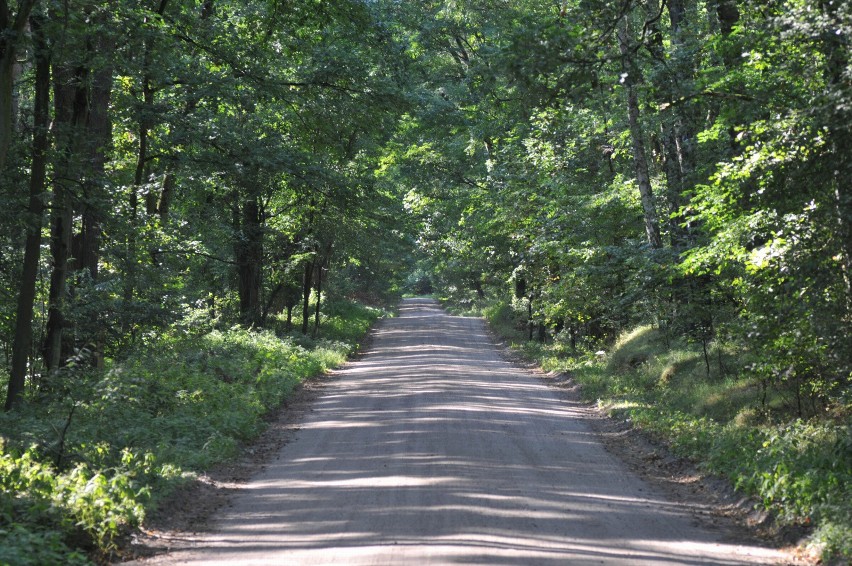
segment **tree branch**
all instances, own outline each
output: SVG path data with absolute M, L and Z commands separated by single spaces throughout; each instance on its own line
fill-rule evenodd
M 179 249 L 158 249 L 151 252 L 153 256 L 164 254 L 173 254 L 177 255 L 179 254 L 199 256 L 219 262 L 231 265 L 238 265 L 240 264 L 236 261 L 219 257 L 203 252 L 193 250 Z

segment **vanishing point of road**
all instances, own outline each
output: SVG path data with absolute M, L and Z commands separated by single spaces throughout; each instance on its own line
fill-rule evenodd
M 213 519 L 209 532 L 190 536 L 190 542 L 147 564 L 365 565 L 486 564 L 492 565 L 679 564 L 696 565 L 785 564 L 787 555 L 773 549 L 733 543 L 718 529 L 701 524 L 685 503 L 670 500 L 606 451 L 589 425 L 589 409 L 569 401 L 538 378 L 502 359 L 479 319 L 449 316 L 431 299 L 408 299 L 402 303 L 400 316 L 380 322 L 367 355 L 338 372 L 306 414 L 292 440 Z

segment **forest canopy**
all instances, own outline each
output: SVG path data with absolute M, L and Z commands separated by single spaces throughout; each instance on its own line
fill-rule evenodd
M 165 344 L 188 356 L 190 340 L 235 342 L 208 351 L 248 348 L 288 357 L 265 341 L 274 336 L 309 349 L 326 321 L 330 338 L 357 317 L 348 301 L 389 306 L 404 293 L 434 293 L 461 308 L 501 314 L 528 341 L 555 345 L 578 366 L 637 328 L 650 328 L 669 349 L 681 343 L 701 354 L 697 384 L 736 378 L 750 399 L 738 418 L 756 426 L 795 422 L 838 422 L 848 443 L 852 374 L 852 4 L 835 0 L 461 0 L 402 2 L 391 0 L 68 0 L 0 0 L 0 368 L 6 409 L 73 421 L 74 409 L 100 398 L 100 387 Z M 0 524 L 18 521 L 21 512 L 0 508 Z M 839 444 L 835 468 L 849 461 L 848 445 Z M 219 368 L 218 380 L 230 383 L 231 371 Z M 192 370 L 209 370 L 201 353 Z M 114 460 L 127 447 L 112 446 Z

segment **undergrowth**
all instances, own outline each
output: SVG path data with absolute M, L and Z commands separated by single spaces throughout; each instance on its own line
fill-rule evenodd
M 780 525 L 803 525 L 812 528 L 807 544 L 825 560 L 852 560 L 852 424 L 849 404 L 808 420 L 784 411 L 781 395 L 765 390 L 744 368 L 747 352 L 738 352 L 729 345 L 715 344 L 711 354 L 697 344 L 671 339 L 654 327 L 644 326 L 624 334 L 604 352 L 576 349 L 558 339 L 542 343 L 530 340 L 508 304 L 495 304 L 482 309 L 491 329 L 508 341 L 514 349 L 540 365 L 546 371 L 569 372 L 581 386 L 583 398 L 667 442 L 675 453 L 692 459 L 708 471 L 728 478 L 735 487 L 759 500 L 764 508 L 771 511 Z
M 336 304 L 327 309 L 319 339 L 287 336 L 237 327 L 201 331 L 176 327 L 162 335 L 150 336 L 125 360 L 113 362 L 103 371 L 69 367 L 18 410 L 0 416 L 0 564 L 83 564 L 92 557 L 105 559 L 117 551 L 122 537 L 143 521 L 145 514 L 182 482 L 213 465 L 237 456 L 242 445 L 256 437 L 264 428 L 264 415 L 279 406 L 302 380 L 341 364 L 358 347 L 358 342 L 381 311 L 352 304 Z

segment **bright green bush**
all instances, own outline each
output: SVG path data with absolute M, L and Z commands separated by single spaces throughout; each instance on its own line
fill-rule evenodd
M 113 550 L 117 538 L 125 528 L 138 525 L 144 517 L 144 503 L 149 499 L 150 490 L 145 481 L 151 473 L 152 456 L 147 454 L 140 458 L 127 449 L 122 452 L 121 460 L 115 467 L 96 472 L 83 462 L 68 470 L 60 471 L 50 464 L 43 461 L 43 457 L 34 446 L 17 455 L 14 451 L 0 454 L 0 496 L 5 504 L 0 525 L 8 533 L 18 533 L 22 535 L 21 544 L 27 546 L 36 538 L 44 538 L 43 544 L 57 552 L 62 551 L 61 541 L 48 533 L 34 534 L 28 529 L 33 525 L 53 524 L 59 533 L 72 534 L 79 530 L 87 534 L 98 548 L 105 551 Z
M 815 525 L 813 542 L 824 547 L 827 556 L 838 555 L 852 558 L 852 438 L 852 427 L 828 422 L 806 422 L 798 420 L 782 426 L 745 427 L 732 423 L 720 424 L 706 418 L 697 418 L 681 413 L 641 407 L 623 410 L 637 425 L 668 440 L 675 452 L 701 462 L 709 471 L 726 476 L 739 488 L 759 498 L 766 509 L 773 511 L 781 522 Z

